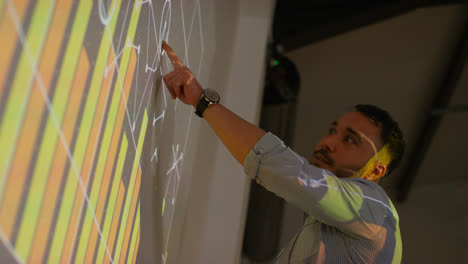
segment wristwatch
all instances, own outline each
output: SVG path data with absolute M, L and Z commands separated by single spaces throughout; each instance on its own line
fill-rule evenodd
M 214 90 L 208 88 L 203 90 L 203 93 L 201 98 L 196 108 L 195 112 L 199 117 L 203 118 L 203 113 L 208 106 L 219 103 L 220 99 L 220 98 L 219 94 Z

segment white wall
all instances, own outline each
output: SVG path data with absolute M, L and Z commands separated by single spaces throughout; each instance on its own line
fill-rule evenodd
M 197 120 L 193 122 L 201 122 L 200 135 L 197 151 L 196 161 L 192 168 L 193 175 L 190 188 L 190 193 L 180 247 L 178 258 L 168 259 L 171 263 L 239 263 L 249 191 L 249 182 L 243 171 L 242 167 L 236 162 L 216 137 L 206 122 Z M 239 1 L 215 1 L 216 50 L 207 52 L 214 52 L 214 59 L 209 80 L 202 85 L 218 90 L 221 96 L 221 103 L 245 119 L 254 123 L 258 123 L 264 75 L 263 73 L 266 42 L 271 23 L 274 1 L 270 0 L 252 1 L 243 0 Z
M 435 184 L 424 186 L 416 186 L 411 190 L 411 194 L 406 202 L 397 206 L 400 217 L 400 226 L 402 234 L 403 246 L 403 263 L 468 263 L 468 256 L 466 253 L 468 242 L 468 206 L 467 202 L 468 192 L 468 180 L 463 183 L 457 183 Z

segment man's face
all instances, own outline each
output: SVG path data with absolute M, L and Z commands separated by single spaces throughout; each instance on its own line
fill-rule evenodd
M 331 124 L 327 135 L 323 137 L 314 151 L 311 163 L 318 167 L 332 171 L 337 177 L 344 178 L 349 177 L 360 170 L 375 153 L 383 146 L 380 138 L 381 126 L 376 126 L 372 120 L 359 112 L 354 111 L 345 114 L 339 119 Z M 373 144 L 375 145 L 375 150 Z

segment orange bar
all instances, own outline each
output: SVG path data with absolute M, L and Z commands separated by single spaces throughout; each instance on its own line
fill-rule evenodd
M 2 36 L 2 47 L 0 51 L 0 65 L 2 65 L 2 70 L 0 70 L 0 100 L 2 97 L 5 86 L 5 83 L 10 66 L 11 62 L 17 43 L 18 38 L 18 34 L 14 23 L 11 16 L 8 8 L 7 3 L 3 3 L 3 15 L 0 22 L 0 36 Z M 16 0 L 10 2 L 14 7 L 16 11 L 16 14 L 19 20 L 22 21 L 29 5 L 29 0 Z
M 93 225 L 90 235 L 90 236 L 87 249 L 85 259 L 85 263 L 92 263 L 94 255 L 94 253 L 96 249 L 96 244 L 98 236 L 98 231 L 95 225 Z
M 58 144 L 56 148 L 53 163 L 46 189 L 41 212 L 35 233 L 30 256 L 28 260 L 29 263 L 35 263 L 42 262 L 47 241 L 50 230 L 53 215 L 57 200 L 59 189 L 63 178 L 65 165 L 68 158 L 65 149 L 62 144 Z M 65 137 L 67 144 L 70 145 L 75 128 L 81 101 L 85 87 L 90 65 L 85 47 L 81 51 L 76 74 L 74 79 L 69 102 L 64 118 L 62 126 L 62 131 Z
M 116 157 L 119 137 L 120 137 L 122 127 L 125 114 L 125 103 L 123 99 L 121 99 L 117 115 L 116 125 L 114 128 L 107 160 L 100 192 L 99 193 L 98 202 L 96 212 L 97 219 L 100 223 L 101 221 L 108 191 L 112 171 Z M 127 98 L 130 90 L 136 65 L 137 59 L 135 50 L 132 49 L 129 65 L 125 78 L 124 88 L 125 98 Z M 88 244 L 85 263 L 91 263 L 93 259 L 96 247 L 98 231 L 95 225 L 93 225 Z M 113 89 L 122 89 L 118 85 Z
M 104 110 L 104 105 L 109 92 L 114 73 L 115 67 L 112 67 L 103 82 L 101 91 L 96 110 L 91 133 L 89 139 L 84 163 L 81 170 L 81 176 L 85 185 L 89 188 L 88 183 L 90 174 L 89 171 L 93 165 L 94 157 L 93 152 L 97 146 L 99 127 L 99 123 L 101 120 L 97 117 L 101 117 Z M 79 185 L 79 189 L 76 194 L 71 218 L 62 253 L 61 259 L 61 263 L 68 263 L 76 241 L 75 235 L 78 230 L 79 223 L 78 222 L 81 218 L 81 213 L 87 209 L 83 208 L 84 201 L 84 194 Z M 114 61 L 114 54 L 112 50 L 109 52 L 108 65 Z
M 119 106 L 116 123 L 116 128 L 115 128 L 112 136 L 111 145 L 108 158 L 106 163 L 105 172 L 103 173 L 112 173 L 113 166 L 116 159 L 111 157 L 116 157 L 117 149 L 118 145 L 124 118 L 125 117 L 126 107 L 125 100 L 121 99 Z M 135 69 L 137 61 L 137 57 L 136 53 L 134 49 L 132 49 L 129 65 L 126 75 L 124 83 L 124 88 L 125 98 L 128 102 L 128 98 L 133 79 Z M 120 89 L 120 87 L 116 87 L 115 89 Z
M 73 248 L 72 248 L 74 244 L 73 240 L 75 239 L 74 235 L 78 230 L 77 225 L 79 224 L 81 208 L 81 204 L 83 203 L 84 196 L 83 191 L 77 190 L 74 203 L 73 208 L 72 214 L 70 218 L 70 222 L 68 226 L 68 230 L 63 248 L 61 258 L 61 263 L 69 263 L 68 258 L 71 256 Z M 86 186 L 88 178 L 82 179 Z M 84 176 L 82 173 L 81 177 L 83 178 Z M 79 185 L 78 188 L 82 188 Z
M 35 144 L 40 127 L 42 115 L 45 107 L 44 98 L 40 90 L 39 83 L 36 78 L 28 105 L 17 145 L 10 172 L 11 177 L 8 177 L 0 211 L 0 223 L 6 236 L 10 238 L 24 186 Z M 43 51 L 38 71 L 41 75 L 45 89 L 48 93 L 52 81 L 57 60 L 62 42 L 72 3 L 70 1 L 62 0 L 57 3 Z M 7 51 L 4 50 L 4 43 L 12 41 L 8 38 L 4 38 L 6 42 L 2 41 L 2 49 L 0 56 Z M 20 8 L 25 8 L 25 6 L 20 6 Z M 3 29 L 4 25 L 0 24 Z M 21 3 L 25 5 L 28 3 Z M 0 75 L 0 81 L 2 82 Z
M 81 175 L 88 175 L 92 166 L 94 162 L 94 159 L 97 153 L 94 153 L 97 146 L 97 142 L 99 139 L 99 130 L 101 129 L 100 124 L 102 120 L 103 114 L 105 110 L 106 102 L 108 98 L 116 66 L 114 65 L 115 55 L 112 48 L 109 53 L 109 56 L 107 65 L 113 65 L 110 69 L 107 76 L 104 78 L 99 98 L 98 100 L 91 131 L 89 137 L 88 145 L 86 149 L 86 153 L 84 162 L 81 171 Z
M 121 180 L 120 184 L 119 193 L 118 191 L 117 201 L 114 213 L 110 232 L 107 245 L 108 245 L 108 249 L 112 252 L 116 238 L 117 232 L 117 228 L 119 224 L 120 214 L 121 216 L 121 210 L 123 209 L 122 205 L 125 195 L 125 188 L 123 183 Z M 106 253 L 104 260 L 104 263 L 110 263 L 109 255 Z
M 140 232 L 141 228 L 139 228 L 138 231 L 137 240 L 135 248 L 135 250 L 133 258 L 132 263 L 136 263 L 136 260 L 138 252 L 140 239 Z
M 137 205 L 137 201 L 140 195 L 139 194 L 140 187 L 141 181 L 141 170 L 139 167 L 135 186 L 134 187 L 131 205 L 129 217 L 125 231 L 125 234 L 123 242 L 124 243 L 122 248 L 120 260 L 120 263 L 124 263 L 125 261 L 128 248 L 131 237 L 130 237 L 132 229 L 133 221 L 135 220 L 135 216 Z M 121 230 L 123 233 L 123 228 L 122 230 Z

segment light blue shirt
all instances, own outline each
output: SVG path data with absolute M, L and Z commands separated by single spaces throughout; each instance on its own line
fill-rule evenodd
M 256 182 L 277 195 L 305 212 L 308 216 L 303 226 L 292 240 L 286 250 L 281 254 L 279 263 L 401 263 L 402 245 L 399 227 L 399 218 L 394 206 L 385 192 L 377 183 L 359 178 L 339 178 L 329 171 L 317 167 L 313 165 L 286 146 L 282 141 L 271 133 L 267 133 L 257 143 L 247 156 L 244 163 L 244 171 Z

